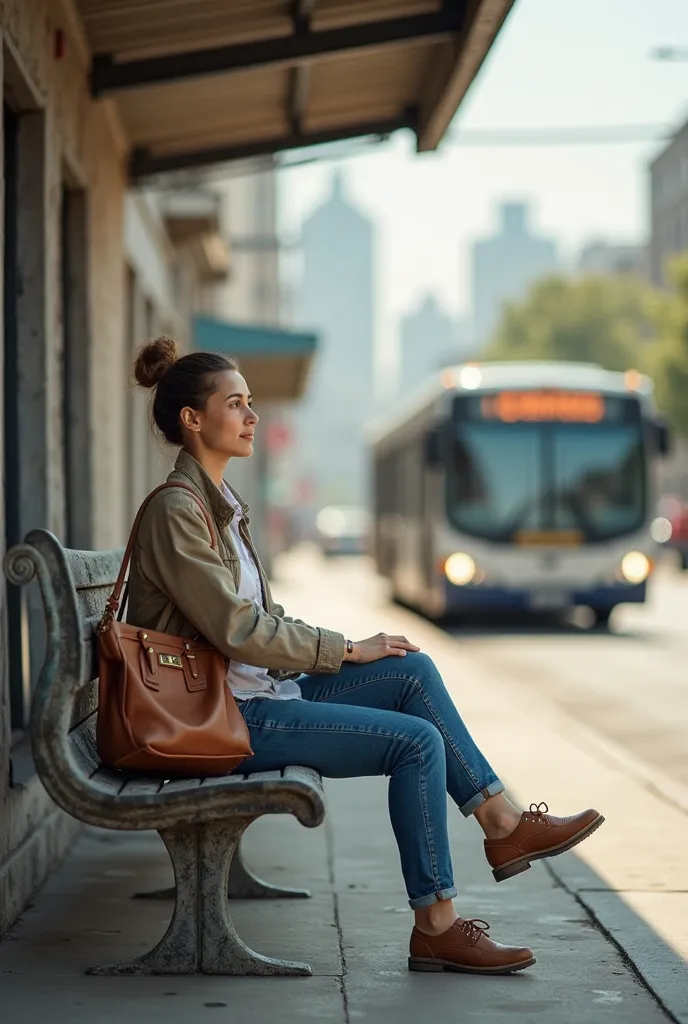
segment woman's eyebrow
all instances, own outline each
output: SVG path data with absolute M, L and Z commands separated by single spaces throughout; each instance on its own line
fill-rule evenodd
M 237 397 L 239 398 L 246 397 L 248 401 L 252 399 L 252 394 L 248 393 L 245 397 L 243 393 L 234 393 L 227 396 L 225 400 Z

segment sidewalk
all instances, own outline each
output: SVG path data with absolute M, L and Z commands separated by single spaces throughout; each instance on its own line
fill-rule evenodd
M 373 582 L 345 576 L 302 562 L 286 562 L 278 595 L 291 613 L 362 636 L 379 629 L 412 632 L 437 660 L 461 710 L 517 798 L 526 803 L 546 798 L 560 814 L 595 802 L 608 816 L 604 827 L 577 850 L 497 886 L 484 859 L 479 828 L 452 810 L 451 827 L 460 913 L 489 920 L 496 939 L 531 944 L 537 955 L 536 967 L 510 978 L 409 974 L 405 965 L 411 922 L 386 809 L 386 779 L 329 782 L 327 824 L 310 832 L 288 818 L 262 819 L 246 834 L 246 860 L 259 875 L 285 884 L 312 888 L 312 900 L 232 903 L 238 933 L 262 953 L 309 960 L 315 973 L 311 979 L 158 978 L 104 979 L 84 976 L 88 964 L 145 951 L 164 932 L 170 906 L 130 900 L 133 891 L 171 884 L 167 857 L 157 836 L 88 831 L 0 948 L 0 1020 L 80 1022 L 186 1022 L 194 1019 L 283 1024 L 305 1020 L 343 1022 L 472 1021 L 568 1024 L 575 1021 L 653 1024 L 670 1019 L 688 1021 L 688 973 L 679 949 L 685 936 L 687 816 L 632 777 L 550 707 L 527 707 L 516 685 L 492 675 L 449 637 L 402 611 L 383 606 Z M 638 971 L 672 1013 L 669 1017 L 637 976 Z

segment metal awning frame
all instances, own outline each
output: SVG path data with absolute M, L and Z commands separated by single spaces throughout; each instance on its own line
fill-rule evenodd
M 288 150 L 312 147 L 342 141 L 356 137 L 377 136 L 382 140 L 401 129 L 417 130 L 418 114 L 415 109 L 409 109 L 401 117 L 379 122 L 366 122 L 345 125 L 340 128 L 315 132 L 298 132 L 244 144 L 216 147 L 200 150 L 157 156 L 144 149 L 135 149 L 130 157 L 129 172 L 130 181 L 134 182 L 160 174 L 247 159 L 254 157 L 271 155 Z
M 300 0 L 295 9 L 292 34 L 282 37 L 119 62 L 107 55 L 95 55 L 91 76 L 91 89 L 94 97 L 109 95 L 128 89 L 175 81 L 186 78 L 267 68 L 301 66 L 323 58 L 397 45 L 407 45 L 411 42 L 436 42 L 451 38 L 463 30 L 469 5 L 468 0 L 447 0 L 440 11 L 320 31 L 311 31 L 309 10 L 313 5 Z

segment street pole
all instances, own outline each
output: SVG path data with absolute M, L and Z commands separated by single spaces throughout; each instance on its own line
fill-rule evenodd
M 674 47 L 667 46 L 655 48 L 651 52 L 651 57 L 656 60 L 667 62 L 688 62 L 688 47 Z

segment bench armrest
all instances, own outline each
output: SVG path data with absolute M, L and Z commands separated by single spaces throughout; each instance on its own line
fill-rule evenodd
M 29 727 L 34 761 L 40 778 L 48 792 L 59 805 L 72 813 L 86 795 L 86 779 L 81 777 L 68 742 L 74 698 L 86 681 L 86 658 L 91 644 L 83 637 L 75 586 L 65 552 L 58 539 L 47 531 L 35 530 L 27 535 L 25 543 L 13 546 L 6 554 L 4 565 L 6 576 L 11 583 L 20 586 L 38 579 L 46 620 L 46 649 L 44 661 L 33 693 Z

